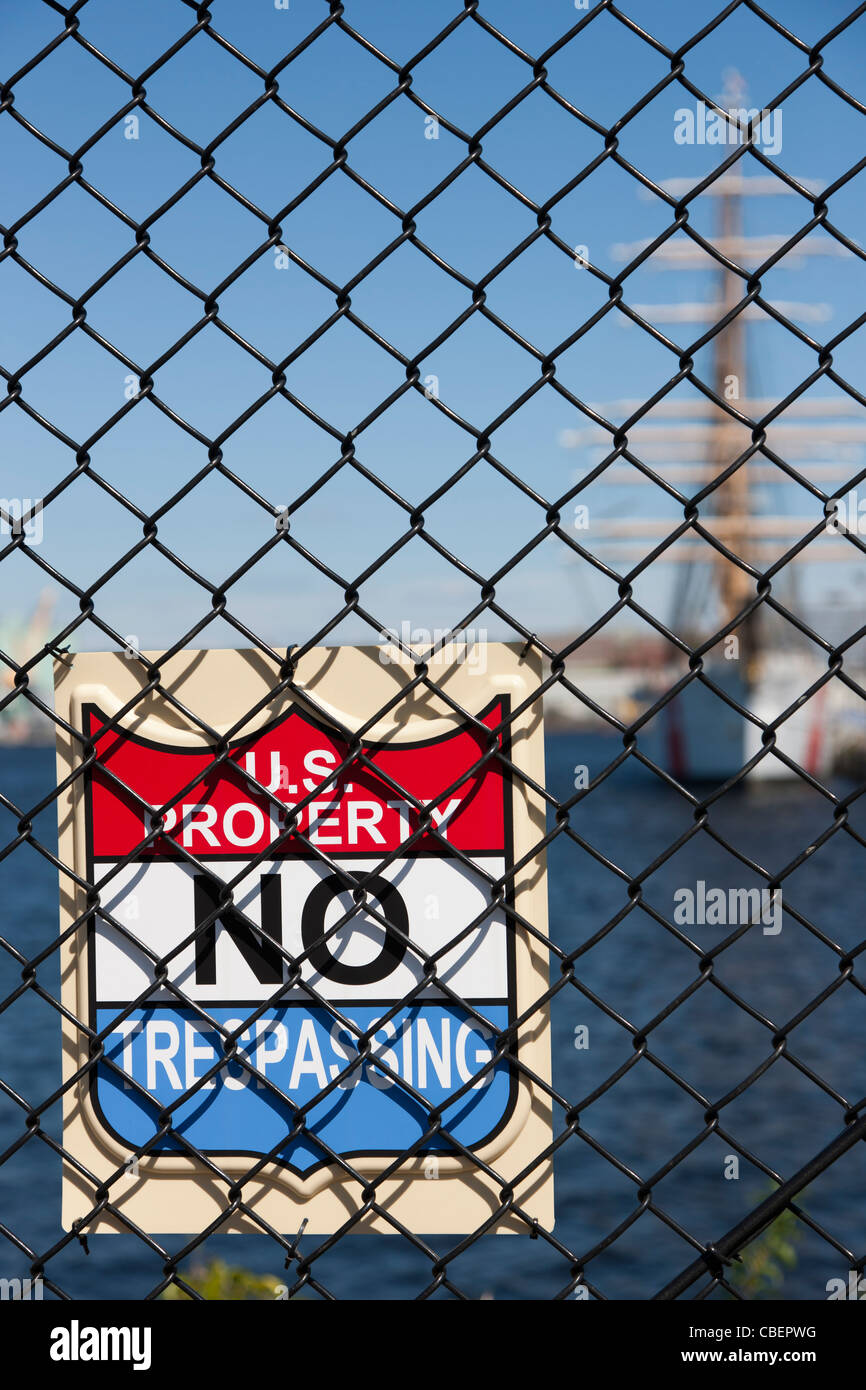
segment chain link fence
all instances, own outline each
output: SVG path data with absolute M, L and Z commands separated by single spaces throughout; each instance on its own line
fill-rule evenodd
M 67 7 L 44 0 L 54 28 L 0 88 L 2 124 L 61 159 L 68 171 L 25 210 L 3 215 L 3 260 L 51 296 L 65 321 L 25 360 L 4 361 L 1 412 L 22 412 L 67 462 L 39 502 L 3 503 L 0 574 L 13 573 L 5 607 L 15 607 L 16 566 L 25 562 L 72 601 L 73 615 L 24 649 L 0 651 L 7 678 L 0 713 L 55 728 L 56 715 L 36 676 L 71 647 L 130 648 L 103 597 L 112 580 L 148 554 L 198 590 L 198 618 L 174 634 L 165 654 L 211 645 L 225 625 L 272 670 L 272 699 L 292 691 L 297 662 L 353 620 L 369 642 L 396 641 L 415 668 L 407 691 L 437 688 L 436 653 L 485 624 L 543 664 L 532 704 L 554 701 L 613 737 L 584 780 L 552 773 L 542 789 L 549 825 L 534 852 L 548 851 L 552 878 L 576 864 L 586 893 L 551 896 L 548 989 L 535 1003 L 554 1017 L 551 1150 L 560 1191 L 585 1172 L 576 1205 L 592 1206 L 598 1169 L 611 1170 L 621 1197 L 578 1231 L 566 1218 L 547 1230 L 520 1209 L 503 1181 L 501 1211 L 523 1223 L 527 1239 L 493 1243 L 485 1230 L 436 1242 L 401 1227 L 352 1248 L 370 1286 L 398 1245 L 413 1255 L 411 1296 L 474 1297 L 487 1286 L 484 1267 L 508 1266 L 523 1296 L 608 1298 L 619 1252 L 638 1238 L 650 1253 L 639 1269 L 644 1298 L 747 1296 L 751 1243 L 790 1220 L 840 1276 L 863 1269 L 864 1234 L 853 1210 L 820 1218 L 805 1192 L 857 1188 L 850 1167 L 866 1128 L 856 1064 L 819 1068 L 798 1042 L 841 996 L 862 1008 L 856 933 L 800 903 L 791 878 L 841 840 L 856 876 L 866 843 L 856 820 L 862 783 L 841 785 L 785 742 L 785 726 L 822 691 L 843 687 L 856 706 L 866 695 L 848 658 L 866 629 L 826 638 L 782 597 L 788 566 L 827 533 L 826 512 L 866 475 L 854 469 L 837 491 L 823 488 L 768 441 L 774 420 L 821 382 L 856 412 L 866 399 L 834 363 L 866 313 L 823 343 L 769 298 L 763 283 L 817 231 L 861 264 L 865 253 L 833 211 L 866 163 L 864 156 L 815 191 L 761 148 L 761 117 L 746 120 L 706 176 L 672 191 L 626 157 L 630 127 L 656 99 L 721 109 L 689 72 L 698 46 L 734 16 L 748 16 L 782 44 L 791 73 L 760 114 L 829 91 L 856 124 L 865 105 L 834 78 L 833 41 L 861 40 L 859 4 L 809 44 L 761 6 L 735 0 L 675 46 L 611 2 L 555 6 L 557 34 L 543 51 L 529 52 L 468 0 L 404 63 L 366 36 L 364 6 L 332 0 L 306 8 L 304 34 L 266 64 L 223 33 L 232 5 L 170 7 L 177 37 L 141 70 L 126 70 L 88 35 L 88 0 Z M 2 936 L 7 1059 L 0 1076 L 4 1124 L 0 1169 L 6 1265 L 65 1299 L 86 1259 L 89 1219 L 39 1245 L 27 1234 L 28 1168 L 43 1164 L 39 1205 L 55 1203 L 63 1150 L 58 1120 L 64 1084 L 14 1080 L 20 1010 L 38 1002 L 30 1024 L 60 1042 L 56 920 L 35 914 L 26 894 L 8 897 Z M 767 924 L 756 912 L 722 932 L 711 946 L 649 888 L 652 877 L 705 846 L 723 850 L 782 907 L 787 951 L 808 950 L 810 990 L 794 1007 L 766 1007 L 757 979 L 732 970 Z M 329 1272 L 361 1217 L 330 1238 L 283 1234 L 263 1225 L 244 1201 L 244 1179 L 225 1175 L 225 1220 L 174 1243 L 129 1229 L 152 1274 L 148 1297 L 172 1290 L 202 1297 L 187 1273 L 237 1212 L 257 1224 L 285 1275 L 289 1295 L 334 1297 Z M 613 275 L 558 228 L 558 206 L 607 164 L 663 205 L 665 225 Z M 685 383 L 745 434 L 697 491 L 671 484 L 633 442 L 641 423 Z M 665 354 L 668 372 L 658 389 L 611 419 L 564 382 L 560 359 L 618 315 Z M 541 246 L 601 291 L 600 305 L 559 342 L 540 347 L 495 310 L 498 279 Z M 457 409 L 429 378 L 424 362 L 473 318 L 509 340 L 531 370 L 529 383 L 492 418 Z M 795 385 L 752 416 L 721 390 L 700 353 L 758 310 L 794 339 L 807 362 Z M 542 496 L 530 461 L 521 472 L 496 455 L 499 432 L 543 394 L 607 438 L 601 459 L 556 495 Z M 192 281 L 161 253 L 161 222 L 208 184 L 256 219 L 260 240 L 218 283 Z M 232 436 L 277 399 L 302 416 L 329 447 L 328 466 L 290 498 L 266 495 L 226 459 Z M 661 331 L 630 291 L 645 264 L 678 234 L 738 285 L 704 332 Z M 407 246 L 462 296 L 463 309 L 426 344 L 393 341 L 358 309 L 368 277 Z M 107 135 L 145 118 L 198 164 L 147 216 L 134 216 L 88 176 L 92 154 Z M 185 418 L 162 385 L 179 353 L 196 353 L 204 330 L 219 334 L 270 378 L 221 432 L 210 437 Z M 464 222 L 474 217 L 457 184 L 470 169 L 532 218 L 535 226 L 479 277 L 421 237 L 422 213 L 452 195 Z M 346 430 L 295 387 L 303 356 L 348 325 L 389 359 L 400 380 Z M 823 663 L 815 678 L 789 689 L 776 715 L 762 720 L 709 660 L 730 637 L 746 638 L 765 617 L 796 631 Z M 797 211 L 797 226 L 751 270 L 700 223 L 701 197 L 747 168 L 780 181 Z M 648 733 L 685 691 L 700 686 L 753 735 L 755 749 L 710 787 L 694 786 Z M 452 137 L 460 158 L 409 206 L 354 167 L 353 151 L 396 102 L 411 103 L 421 130 Z M 204 144 L 165 117 L 149 90 L 193 42 L 210 45 L 259 92 Z M 485 151 L 501 123 L 528 100 L 539 103 L 539 135 L 563 118 L 597 149 L 547 200 L 537 201 L 503 175 Z M 473 589 L 473 601 L 419 647 L 366 599 L 374 579 L 412 543 Z M 136 360 L 114 341 L 91 302 L 131 263 L 141 261 L 185 296 L 188 326 L 152 360 Z M 296 250 L 294 223 L 323 185 L 373 202 L 390 229 L 376 252 L 344 283 L 328 278 Z M 601 23 L 622 47 L 646 50 L 663 73 L 607 125 L 558 90 L 549 72 L 559 54 L 590 44 Z M 275 356 L 234 327 L 223 302 L 241 303 L 250 269 L 280 257 L 331 301 L 325 317 Z M 37 265 L 24 254 L 29 226 L 72 188 L 114 220 L 126 246 L 83 291 L 64 284 L 63 259 Z M 223 143 L 266 109 L 314 141 L 320 166 L 307 182 L 286 176 L 283 205 L 264 206 L 220 170 Z M 757 464 L 777 467 L 808 501 L 813 522 L 769 563 L 718 521 L 725 484 Z M 643 596 L 642 581 L 666 562 L 684 537 L 737 577 L 737 605 L 698 639 L 669 625 Z M 359 571 L 342 571 L 323 531 L 321 548 L 299 540 L 296 516 L 323 492 L 361 478 L 400 518 L 393 538 Z M 595 483 L 626 462 L 642 477 L 627 505 L 640 517 L 648 489 L 659 490 L 679 513 L 635 565 L 620 564 L 570 522 Z M 88 432 L 74 437 L 32 401 L 27 384 L 69 346 L 99 348 L 130 385 L 122 402 Z M 578 570 L 602 576 L 615 598 L 556 645 L 501 597 L 526 558 L 555 541 L 572 565 L 549 594 L 553 608 Z M 625 617 L 661 642 L 680 666 L 629 718 L 614 710 L 583 678 L 583 655 Z M 63 519 L 83 479 L 139 528 L 139 537 L 85 584 L 49 562 L 34 532 Z M 86 70 L 109 72 L 127 95 L 88 138 L 72 148 L 46 133 L 27 81 L 72 48 Z M 173 511 L 214 480 L 261 514 L 263 542 L 225 574 L 216 544 L 206 573 L 167 540 Z M 145 411 L 158 411 L 193 469 L 155 508 L 144 508 L 95 460 L 99 446 Z M 465 129 L 425 96 L 425 62 L 466 32 L 491 63 L 504 51 L 522 76 L 478 125 Z M 373 427 L 412 395 L 462 433 L 461 465 L 430 490 L 409 465 L 396 476 L 378 467 Z M 480 570 L 471 548 L 452 545 L 437 532 L 436 505 L 478 469 L 496 480 L 502 514 L 519 499 L 522 536 L 498 568 Z M 296 566 L 314 568 L 335 596 L 326 621 L 303 621 L 297 608 L 281 645 L 233 606 L 233 594 L 261 563 L 291 555 Z M 6 749 L 2 864 L 21 881 L 46 869 L 69 885 L 73 867 L 59 860 L 51 827 L 61 786 L 42 787 L 24 799 Z M 328 44 L 340 39 L 345 84 L 367 63 L 387 79 L 387 91 L 347 130 L 321 128 L 292 103 L 294 64 L 332 61 Z M 775 858 L 768 863 L 739 831 L 744 787 L 775 761 L 811 796 L 808 832 L 785 822 L 783 798 Z M 664 1102 L 643 1111 L 644 1154 L 622 1152 L 616 1126 L 641 1103 L 632 1083 L 652 1073 L 675 1095 L 688 1137 L 668 1127 Z M 642 805 L 621 774 L 638 766 L 671 810 L 663 839 L 639 865 L 630 851 Z M 572 1036 L 590 1008 L 608 1031 L 603 1070 L 587 1085 L 577 1071 Z M 721 1037 L 705 1038 L 694 1017 L 720 998 L 756 1043 L 750 1064 Z M 629 991 L 648 932 L 671 944 L 670 969 L 656 966 L 649 1009 Z M 742 1198 L 732 1220 L 720 1154 L 763 1178 L 763 1190 Z M 799 1121 L 804 1102 L 772 1088 L 788 1072 L 825 1107 L 810 1134 Z M 736 1106 L 755 1091 L 776 1129 L 740 1135 Z M 719 1177 L 678 1202 L 678 1182 L 710 1150 Z M 381 1176 L 356 1175 L 368 1211 L 389 1219 L 376 1190 L 398 1163 L 383 1162 Z M 511 1054 L 534 1013 L 497 1032 L 490 1067 Z M 93 1183 L 91 1219 L 115 1208 L 120 1169 L 109 1184 Z M 158 666 L 135 654 L 148 693 L 166 696 Z M 95 1067 L 105 1064 L 104 1037 L 79 1018 Z M 605 997 L 593 973 L 600 954 L 609 962 L 616 997 Z M 99 755 L 81 730 L 66 730 L 82 747 L 81 777 Z M 447 1118 L 429 1105 L 429 1136 L 448 1140 Z M 483 881 L 492 914 L 510 882 Z M 614 801 L 622 817 L 611 840 L 601 807 Z M 141 1152 L 176 1136 L 169 1116 Z M 855 559 L 865 554 L 856 526 L 841 537 Z M 679 1030 L 684 1049 L 673 1066 L 664 1039 Z M 97 875 L 87 916 L 105 917 Z M 787 968 L 777 942 L 761 971 Z M 281 1094 L 302 1134 L 307 1110 Z M 364 750 L 352 748 L 338 774 L 364 763 Z M 358 1034 L 359 1058 L 369 1053 L 373 1028 Z M 716 1068 L 710 1085 L 699 1061 L 710 1051 Z M 335 406 L 344 384 L 333 376 L 326 385 Z M 58 247 L 75 234 L 56 217 Z M 475 524 L 496 529 L 495 504 Z M 143 587 L 137 598 L 143 616 L 154 600 Z M 208 224 L 201 237 L 220 240 L 221 226 Z M 433 831 L 425 807 L 417 837 Z M 530 1273 L 541 1249 L 545 1279 Z M 295 829 L 311 856 L 323 852 Z M 611 1127 L 595 1125 L 606 1105 Z

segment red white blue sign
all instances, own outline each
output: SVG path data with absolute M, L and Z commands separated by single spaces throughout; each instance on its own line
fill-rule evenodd
M 87 875 L 100 889 L 100 904 L 88 923 L 89 1025 L 105 1037 L 105 1059 L 90 1074 L 90 1100 L 101 1127 L 124 1145 L 158 1155 L 184 1153 L 188 1144 L 217 1161 L 221 1155 L 266 1156 L 303 1178 L 339 1158 L 398 1155 L 422 1141 L 419 1154 L 482 1149 L 504 1128 L 516 1103 L 517 1079 L 500 1036 L 516 1016 L 515 953 L 505 885 L 512 866 L 511 786 L 505 760 L 508 699 L 502 695 L 472 722 L 425 741 L 364 745 L 364 762 L 352 761 L 342 736 L 298 705 L 226 751 L 156 742 L 112 723 L 93 702 L 83 706 L 84 731 L 96 748 L 85 791 Z M 150 808 L 165 808 L 162 832 L 154 835 Z M 430 1109 L 442 1117 L 430 1136 Z M 237 1046 L 226 1063 L 226 1039 Z

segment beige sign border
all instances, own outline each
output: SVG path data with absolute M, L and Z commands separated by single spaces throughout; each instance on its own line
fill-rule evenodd
M 174 1154 L 145 1159 L 127 1169 L 132 1154 L 102 1129 L 91 1106 L 86 1083 L 73 1078 L 88 1059 L 83 1030 L 63 1018 L 64 1148 L 72 1160 L 63 1164 L 63 1226 L 85 1220 L 89 1232 L 128 1231 L 122 1217 L 151 1233 L 191 1233 L 203 1230 L 227 1210 L 230 1179 L 250 1171 L 250 1155 L 213 1160 L 229 1181 L 212 1176 L 201 1161 Z M 434 1181 L 426 1158 L 410 1158 L 376 1188 L 376 1205 L 415 1233 L 467 1233 L 490 1221 L 500 1206 L 502 1185 L 514 1189 L 514 1204 L 549 1230 L 553 1223 L 553 1182 L 551 1161 L 535 1162 L 551 1143 L 551 1103 L 544 1090 L 520 1072 L 517 1105 L 503 1130 L 477 1156 L 503 1183 L 458 1157 L 438 1156 Z M 442 696 L 422 685 L 407 692 L 414 668 L 396 648 L 341 647 L 312 649 L 298 661 L 293 690 L 264 705 L 233 737 L 247 737 L 308 696 L 310 713 L 354 731 L 391 703 L 394 707 L 365 733 L 373 741 L 399 744 L 446 735 L 463 722 Z M 541 701 L 531 699 L 541 681 L 540 661 L 514 644 L 446 648 L 429 663 L 430 678 L 460 707 L 474 716 L 503 694 L 519 712 L 510 725 L 512 763 L 539 787 L 545 785 Z M 206 736 L 158 693 L 141 694 L 148 682 L 144 663 L 121 653 L 80 653 L 55 662 L 56 711 L 61 719 L 80 731 L 82 704 L 93 700 L 112 718 L 132 700 L 135 705 L 120 721 L 129 731 L 165 744 L 208 746 Z M 362 1182 L 322 1168 L 305 1180 L 274 1163 L 243 1185 L 243 1203 L 253 1215 L 235 1212 L 218 1228 L 225 1233 L 267 1229 L 294 1234 L 305 1219 L 310 1233 L 333 1233 L 363 1207 Z M 274 689 L 274 663 L 255 650 L 182 651 L 159 665 L 161 687 L 220 734 L 232 728 Z M 543 800 L 518 776 L 512 786 L 514 863 L 532 856 L 514 877 L 514 907 L 543 937 L 548 933 L 544 852 L 532 854 L 546 827 Z M 86 927 L 69 930 L 86 909 L 85 891 L 61 871 L 60 916 L 62 1005 L 71 1016 L 87 1019 Z M 73 777 L 58 799 L 60 862 L 86 878 L 84 777 Z M 518 1018 L 531 1008 L 549 986 L 547 952 L 536 938 L 517 926 L 515 959 Z M 519 1031 L 519 1057 L 544 1084 L 550 1081 L 549 1021 L 547 1007 L 534 1011 Z M 81 763 L 81 742 L 58 728 L 57 781 L 61 787 Z M 372 1178 L 393 1160 L 351 1159 L 355 1172 Z M 385 1216 L 370 1212 L 352 1230 L 393 1231 Z M 526 1221 L 509 1214 L 490 1228 L 499 1232 L 526 1231 Z M 91 1219 L 102 1183 L 117 1214 L 101 1210 Z M 156 663 L 161 653 L 142 653 L 145 662 Z

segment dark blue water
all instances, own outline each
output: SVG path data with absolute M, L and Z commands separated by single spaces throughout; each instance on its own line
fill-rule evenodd
M 841 1129 L 845 1107 L 866 1095 L 866 1053 L 861 1045 L 866 1002 L 854 984 L 840 981 L 837 947 L 849 951 L 863 938 L 865 849 L 844 826 L 785 879 L 784 900 L 813 930 L 786 911 L 778 936 L 753 929 L 718 958 L 714 985 L 697 988 L 698 956 L 638 906 L 578 959 L 577 984 L 562 989 L 552 1004 L 554 1086 L 570 1105 L 579 1105 L 583 1130 L 558 1149 L 556 1165 L 556 1238 L 582 1257 L 622 1225 L 622 1234 L 586 1266 L 589 1279 L 609 1298 L 647 1298 L 690 1261 L 694 1253 L 664 1218 L 707 1241 L 722 1235 L 770 1189 L 761 1169 L 741 1156 L 738 1179 L 725 1178 L 727 1156 L 743 1152 L 788 1177 Z M 560 834 L 548 854 L 551 936 L 569 953 L 590 941 L 630 900 L 613 864 L 633 878 L 644 875 L 644 901 L 672 921 L 677 889 L 703 882 L 723 888 L 759 886 L 760 880 L 704 829 L 694 835 L 694 814 L 680 796 L 624 767 L 573 811 L 570 825 L 581 842 Z M 732 793 L 711 811 L 710 827 L 744 856 L 779 874 L 833 824 L 832 806 L 806 786 L 779 784 Z M 570 1281 L 568 1262 L 544 1240 L 512 1236 L 481 1238 L 450 1265 L 450 1278 L 470 1297 L 549 1298 Z M 338 1297 L 412 1298 L 430 1282 L 430 1263 L 399 1236 L 346 1237 L 314 1264 L 317 1279 Z M 25 1140 L 0 1166 L 0 1223 L 34 1251 L 45 1252 L 60 1239 L 60 1167 L 55 1153 L 37 1136 Z M 30 990 L 0 1013 L 0 1078 L 29 1106 L 39 1105 L 60 1083 L 60 1019 L 55 1009 Z M 161 1260 L 134 1236 L 90 1237 L 88 1256 L 76 1240 L 50 1260 L 50 1276 L 74 1297 L 141 1298 L 161 1279 Z M 25 842 L 0 862 L 1 938 L 27 959 L 51 945 L 57 938 L 57 870 Z M 860 1252 L 866 1244 L 866 1154 L 860 1145 L 813 1184 L 803 1200 L 808 1213 L 846 1247 Z M 0 805 L 0 845 L 14 840 L 18 819 L 54 787 L 54 759 L 50 750 L 1 749 L 0 792 L 13 806 Z M 821 1237 L 805 1229 L 778 1295 L 787 1299 L 825 1298 L 827 1281 L 848 1266 Z M 557 734 L 548 740 L 548 786 L 561 799 L 571 794 L 574 765 L 587 763 L 593 776 L 617 753 L 615 742 Z M 283 1277 L 281 1251 L 265 1237 L 212 1237 L 186 1264 L 211 1256 Z M 26 1135 L 25 1108 L 0 1091 L 0 1155 Z M 27 1277 L 29 1262 L 0 1231 L 0 1277 Z M 641 1057 L 606 1090 L 600 1088 L 636 1055 L 621 1018 L 647 1034 L 654 1061 Z M 20 962 L 7 950 L 0 952 L 0 997 L 21 985 Z M 787 1050 L 730 1104 L 725 1098 L 771 1059 L 776 1029 L 788 1035 Z M 52 805 L 34 819 L 34 834 L 51 850 L 57 842 Z M 682 928 L 706 951 L 728 934 L 723 926 Z M 56 997 L 60 986 L 53 955 L 38 970 L 39 986 Z M 705 1134 L 704 1102 L 721 1107 L 722 1134 Z M 60 1140 L 59 1102 L 43 1115 L 44 1132 Z M 654 1210 L 639 1212 L 638 1187 L 651 1181 Z M 848 826 L 864 835 L 866 816 L 854 806 Z M 589 1028 L 589 1048 L 575 1050 L 575 1028 Z M 800 1023 L 797 1016 L 827 989 L 829 996 Z M 453 1243 L 436 1237 L 429 1242 L 440 1255 Z M 185 1238 L 168 1237 L 167 1249 L 181 1251 Z M 318 1242 L 311 1236 L 301 1247 L 310 1254 Z

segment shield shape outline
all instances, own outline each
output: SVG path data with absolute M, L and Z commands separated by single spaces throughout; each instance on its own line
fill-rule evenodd
M 470 859 L 487 855 L 502 859 L 508 884 L 502 905 L 497 908 L 505 917 L 507 1027 L 512 1027 L 517 1016 L 517 957 L 513 913 L 514 903 L 514 795 L 510 767 L 500 764 L 503 851 L 474 848 L 462 852 Z M 253 733 L 229 741 L 229 752 L 254 752 L 257 742 L 295 719 L 336 742 L 345 741 L 339 731 L 312 713 L 297 699 Z M 525 1108 L 518 1069 L 504 1061 L 509 1081 L 506 1100 L 494 1128 L 465 1147 L 472 1153 L 487 1153 L 509 1129 L 515 1114 Z M 303 1167 L 280 1155 L 268 1155 L 267 1167 L 282 1171 L 290 1183 L 308 1193 L 329 1180 L 336 1161 L 325 1153 L 319 1161 Z M 416 740 L 366 740 L 362 742 L 374 761 L 377 752 L 408 753 L 418 749 L 436 747 L 472 732 L 472 726 L 464 721 L 444 734 Z M 127 1153 L 138 1145 L 118 1132 L 106 1118 L 99 1096 L 100 1067 L 92 1067 L 86 1081 L 88 1111 L 104 1137 Z M 96 762 L 83 774 L 83 789 L 87 880 L 95 885 L 97 862 L 114 862 L 106 856 L 94 856 L 93 787 Z M 228 1172 L 242 1174 L 265 1155 L 258 1149 L 207 1147 L 190 1138 L 190 1142 L 203 1156 L 214 1160 Z M 208 755 L 204 745 L 163 743 L 120 725 L 111 732 L 119 741 L 179 758 L 189 755 Z M 395 1147 L 339 1149 L 339 1156 L 361 1173 L 377 1172 L 387 1160 L 399 1157 L 408 1147 L 404 1142 Z M 88 917 L 86 928 L 87 1024 L 96 1032 L 98 1001 L 96 989 L 95 947 L 97 933 L 96 910 Z M 504 727 L 500 736 L 501 752 L 511 761 L 510 694 L 496 693 L 474 718 L 484 722 L 498 707 Z M 104 725 L 111 720 L 95 699 L 80 701 L 80 727 L 87 738 L 93 737 L 92 718 Z M 467 1169 L 469 1161 L 448 1150 L 425 1148 L 416 1151 L 420 1160 L 434 1155 L 441 1164 Z M 149 1154 L 154 1165 L 170 1170 L 181 1155 L 174 1149 Z M 353 852 L 342 849 L 332 856 L 339 860 L 374 857 L 368 849 Z M 405 857 L 449 858 L 446 853 L 423 850 Z M 244 854 L 194 855 L 204 863 L 209 858 L 242 859 Z M 316 855 L 305 848 L 284 858 L 317 859 Z M 246 1002 L 224 1001 L 228 1006 L 242 1010 L 256 1007 Z M 520 1043 L 516 1038 L 509 1049 L 509 1058 L 518 1058 Z M 216 1001 L 204 1001 L 202 1010 L 216 1006 Z M 333 999 L 335 1006 L 345 1007 L 349 1001 Z M 261 868 L 277 861 L 264 857 Z M 448 1131 L 446 1100 L 444 1130 Z M 164 855 L 144 862 L 161 862 Z

